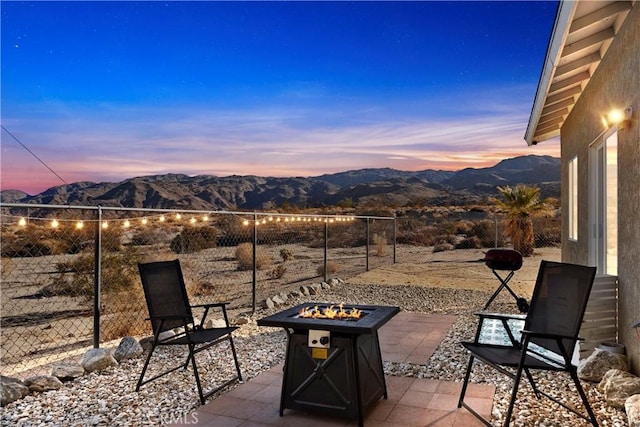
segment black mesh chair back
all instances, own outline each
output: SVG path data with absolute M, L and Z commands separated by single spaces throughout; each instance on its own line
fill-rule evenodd
M 151 322 L 154 332 L 158 331 L 162 332 L 183 326 L 186 318 L 188 323 L 193 323 L 192 311 L 189 305 L 188 298 L 180 264 L 178 260 L 166 261 L 139 264 L 139 270 Z M 161 322 L 161 318 L 166 319 Z
M 595 268 L 572 264 L 547 261 L 542 260 L 524 329 L 527 330 L 546 333 L 551 335 L 573 337 L 573 339 L 556 340 L 532 336 L 530 341 L 555 353 L 571 357 L 574 351 L 595 275 Z

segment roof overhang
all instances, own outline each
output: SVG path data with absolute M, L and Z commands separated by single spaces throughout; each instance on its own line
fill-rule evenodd
M 560 129 L 592 77 L 615 37 L 637 0 L 625 1 L 578 0 L 572 1 L 560 0 L 558 7 L 543 66 L 525 136 L 528 145 L 533 145 L 560 135 Z

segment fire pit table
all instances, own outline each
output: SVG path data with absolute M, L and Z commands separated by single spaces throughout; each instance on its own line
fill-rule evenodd
M 257 321 L 258 326 L 281 327 L 285 329 L 288 338 L 280 404 L 280 417 L 285 408 L 358 419 L 359 426 L 363 426 L 364 410 L 382 397 L 388 399 L 377 330 L 399 312 L 399 308 L 394 306 L 374 306 L 315 303 L 305 303 L 261 319 Z

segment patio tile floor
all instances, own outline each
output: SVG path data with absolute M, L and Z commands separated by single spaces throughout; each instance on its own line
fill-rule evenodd
M 326 426 L 357 426 L 357 421 L 339 417 L 330 417 L 286 409 L 283 417 L 278 416 L 283 366 L 280 364 L 199 407 L 180 422 L 170 425 L 179 426 L 195 425 L 209 427 L 240 426 L 245 427 L 274 426 L 319 427 Z M 476 426 L 484 425 L 463 408 L 458 410 L 457 404 L 461 383 L 436 380 L 393 376 L 386 376 L 388 399 L 378 401 L 367 410 L 364 423 L 366 427 L 421 426 L 445 427 Z M 379 330 L 379 336 L 383 361 L 426 363 L 457 317 L 448 315 L 401 312 Z M 466 399 L 486 417 L 490 417 L 495 388 L 489 385 L 469 384 Z

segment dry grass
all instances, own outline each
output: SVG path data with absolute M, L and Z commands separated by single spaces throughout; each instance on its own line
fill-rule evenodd
M 236 248 L 235 255 L 238 265 L 238 270 L 253 270 L 253 245 L 250 243 L 241 243 Z M 271 258 L 259 248 L 256 257 L 256 267 L 258 270 L 262 270 L 271 264 Z

